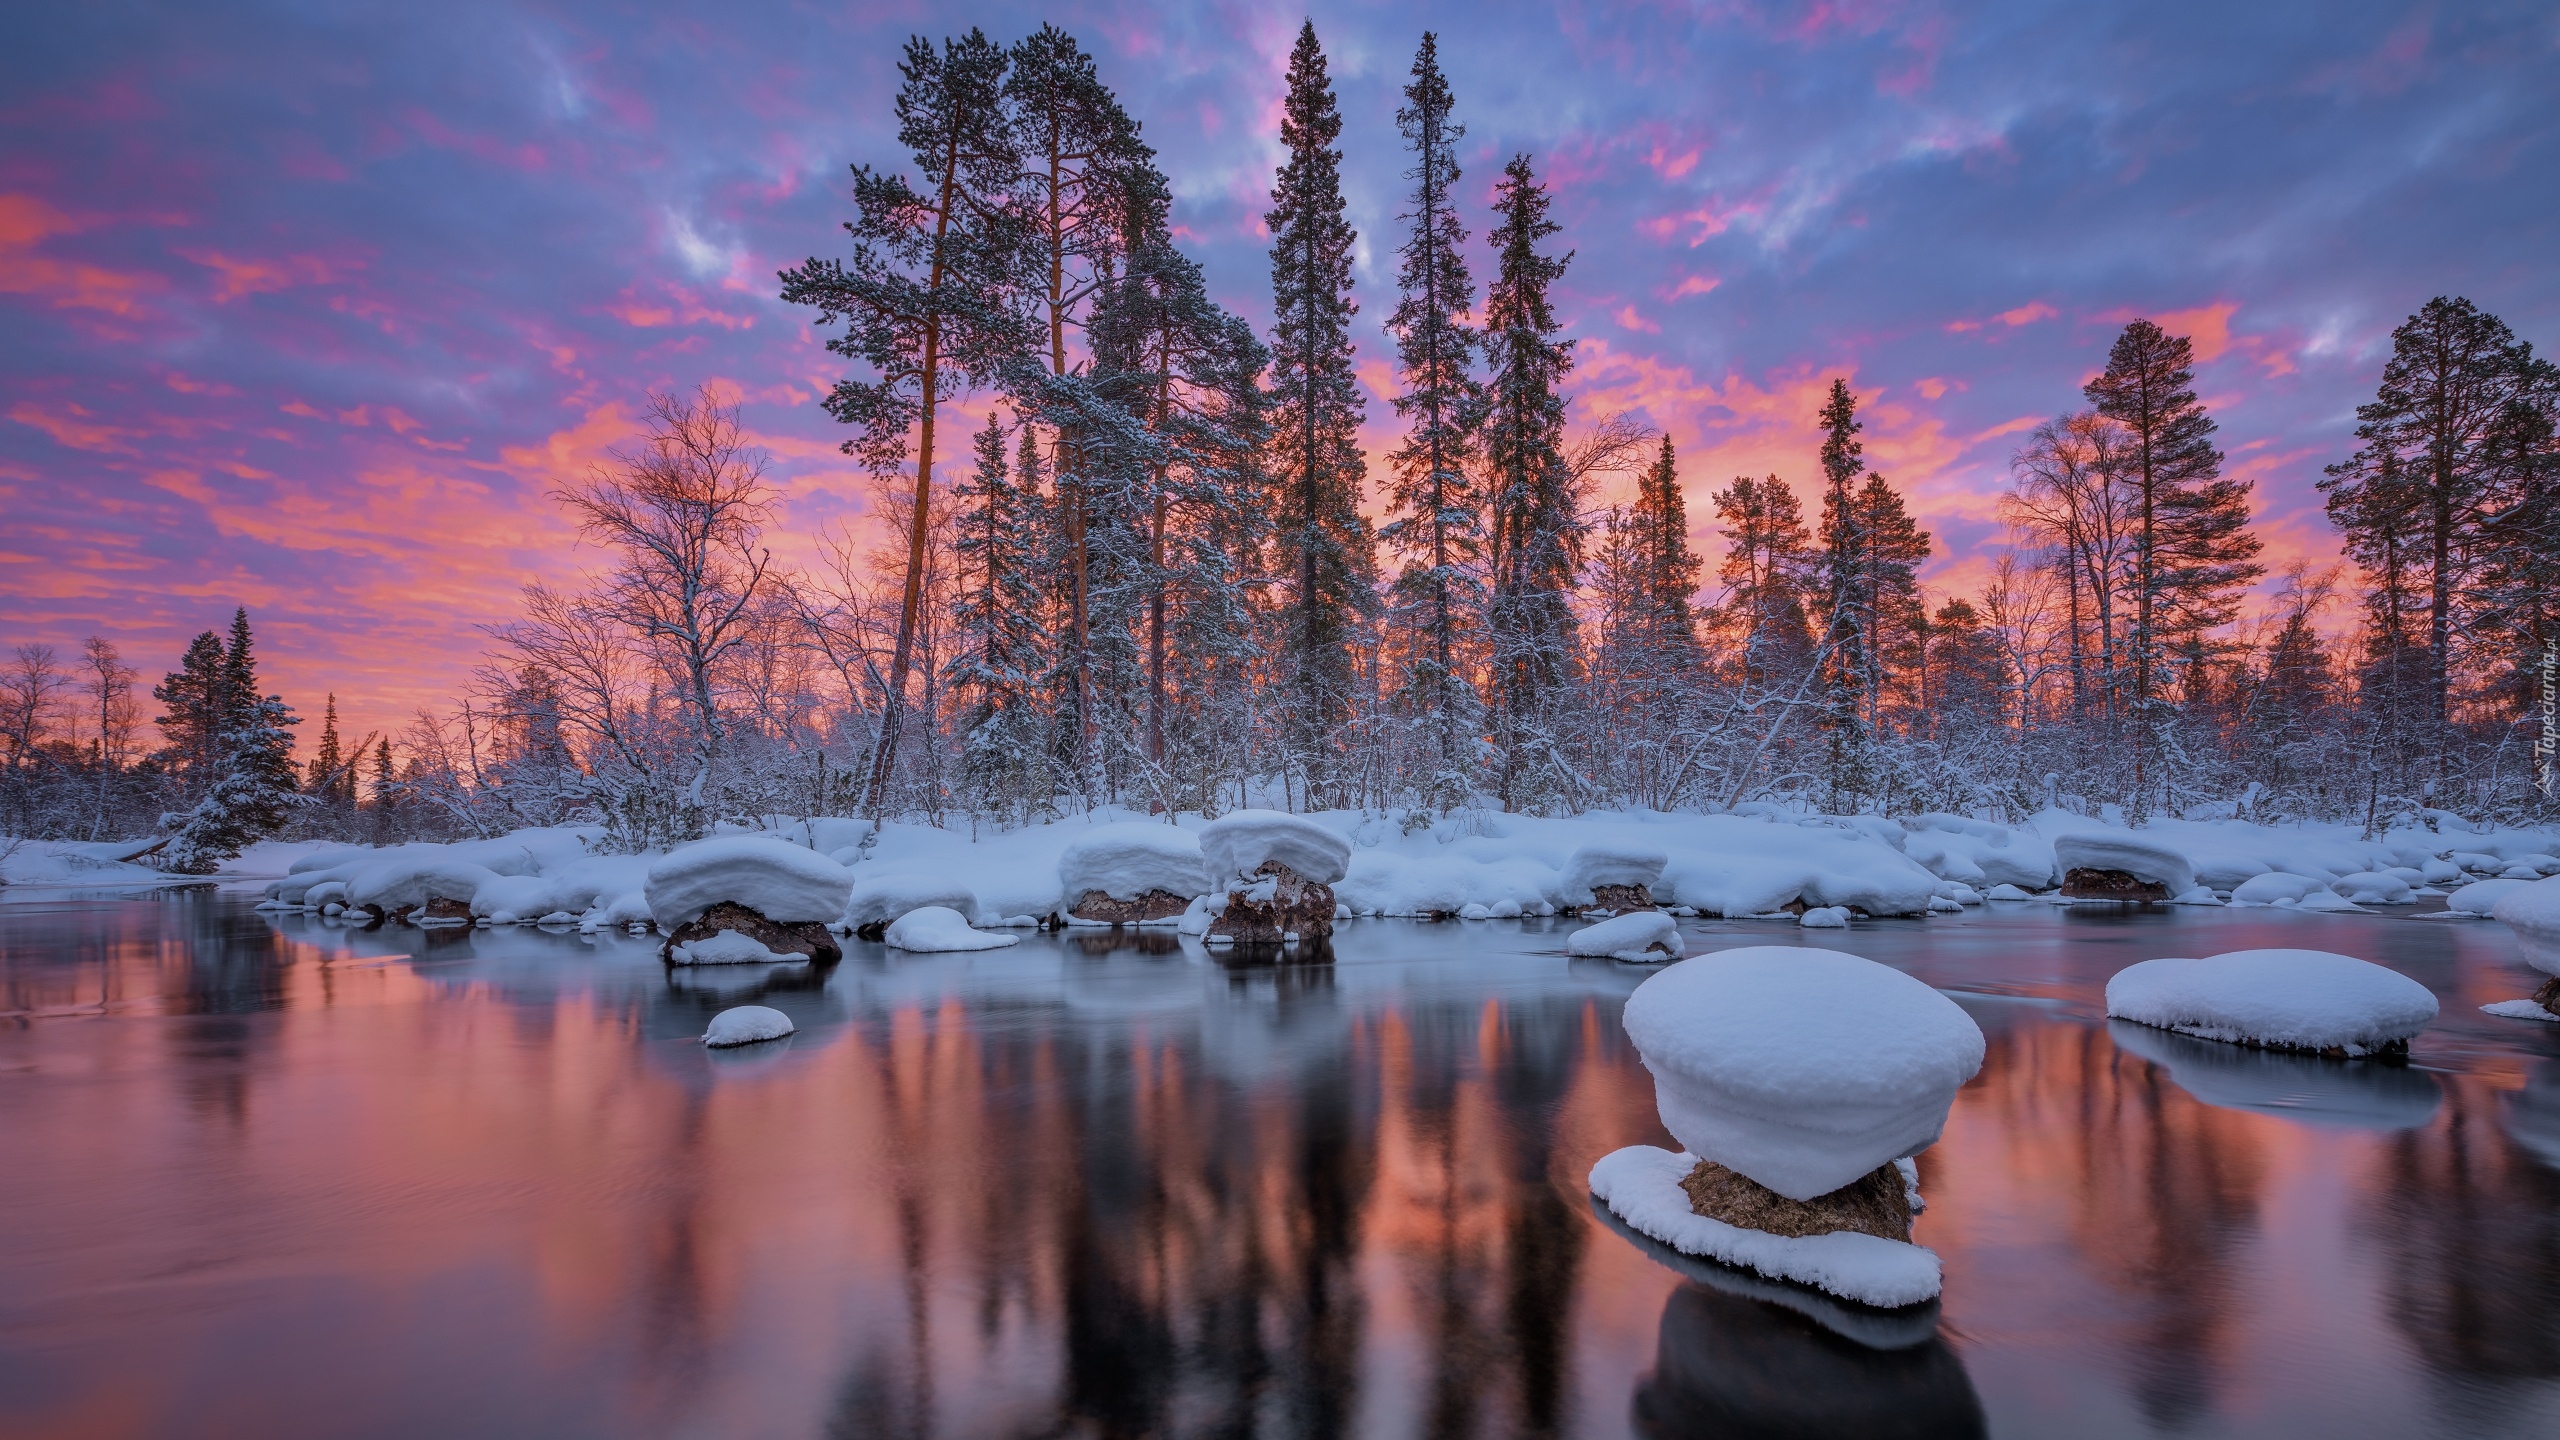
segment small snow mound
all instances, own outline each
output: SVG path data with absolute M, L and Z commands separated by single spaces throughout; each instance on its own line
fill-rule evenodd
M 2306 911 L 2329 913 L 2365 913 L 2354 902 L 2333 892 L 2325 889 L 2304 897 L 2294 904 L 2294 908 Z
M 2359 904 L 2400 905 L 2413 904 L 2416 898 L 2412 884 L 2402 876 L 2385 872 L 2365 872 L 2343 876 L 2331 884 L 2330 888 L 2348 900 Z
M 706 1046 L 722 1048 L 749 1044 L 781 1038 L 793 1034 L 796 1028 L 793 1021 L 783 1012 L 766 1006 L 750 1005 L 730 1008 L 714 1016 L 701 1039 Z
M 2174 896 L 2170 903 L 2179 905 L 2198 906 L 2217 906 L 2226 903 L 2209 886 L 2199 885 L 2194 888 Z
M 1805 928 L 1849 928 L 1852 913 L 1845 907 L 1809 907 L 1798 918 L 1798 923 Z
M 1212 820 L 1198 832 L 1198 850 L 1214 882 L 1255 874 L 1265 862 L 1276 860 L 1308 881 L 1329 886 L 1339 883 L 1348 873 L 1352 849 L 1346 838 L 1305 817 L 1267 809 L 1246 809 Z
M 681 965 L 710 965 L 764 963 L 805 963 L 809 957 L 796 953 L 780 953 L 773 951 L 754 938 L 732 929 L 723 929 L 711 936 L 674 946 L 668 956 L 670 963 Z
M 1580 957 L 1602 957 L 1644 963 L 1673 961 L 1682 958 L 1683 950 L 1676 920 L 1660 911 L 1637 910 L 1581 928 L 1566 938 L 1567 954 Z
M 700 917 L 712 905 L 733 901 L 777 923 L 826 923 L 840 918 L 854 886 L 853 873 L 825 856 L 778 839 L 762 836 L 722 836 L 685 845 L 656 860 L 647 871 L 644 892 L 651 919 L 669 932 Z
M 2447 911 L 2469 916 L 2488 918 L 2498 901 L 2533 882 L 2498 879 L 2489 879 L 2468 884 L 2452 894 L 2447 901 Z
M 1936 1254 L 1919 1246 L 1852 1231 L 1788 1238 L 1741 1228 L 1695 1213 L 1680 1182 L 1697 1164 L 1697 1156 L 1634 1145 L 1609 1154 L 1594 1165 L 1588 1183 L 1593 1194 L 1632 1229 L 1678 1251 L 1809 1286 L 1855 1302 L 1888 1309 L 1920 1303 L 1940 1294 L 1942 1266 Z
M 944 906 L 926 906 L 907 912 L 886 928 L 885 942 L 893 948 L 922 953 L 972 951 L 1017 945 L 1020 937 L 1008 934 L 993 934 L 972 929 L 960 913 Z
M 1490 918 L 1506 919 L 1519 918 L 1523 912 L 1521 903 L 1515 899 L 1506 898 L 1497 901 L 1488 907 Z
M 2130 874 L 2139 880 L 2160 885 L 2173 895 L 2193 889 L 2197 882 L 2191 863 L 2183 853 L 2163 843 L 2126 831 L 2103 830 L 2075 832 L 2057 837 L 2053 843 L 2057 865 L 2066 877 L 2072 869 L 2110 870 Z
M 2298 949 L 2264 949 L 2228 953 L 2206 959 L 2166 958 L 2141 962 L 2118 973 L 2106 986 L 2107 1015 L 2210 1040 L 2310 1051 L 2341 1050 L 2352 1057 L 2403 1044 L 2436 1018 L 2439 1002 L 2425 986 L 2385 967 L 2335 953 Z
M 1669 858 L 1665 852 L 1648 846 L 1609 842 L 1585 843 L 1570 854 L 1563 868 L 1561 890 L 1567 905 L 1588 905 L 1594 903 L 1594 887 L 1605 885 L 1653 887 L 1659 883 Z
M 966 915 L 974 913 L 978 902 L 971 887 L 952 879 L 926 873 L 894 872 L 862 875 L 853 888 L 841 917 L 844 924 L 853 929 L 887 925 L 914 911 L 938 906 Z
M 1962 902 L 1947 896 L 1933 896 L 1929 904 L 1929 912 L 1935 914 L 1961 914 L 1965 907 Z
M 2504 1018 L 2530 1019 L 2551 1023 L 2560 1023 L 2560 1015 L 2555 1015 L 2533 1000 L 2521 998 L 2484 1005 L 2479 1008 L 2483 1013 Z
M 1959 1006 L 1918 980 L 1878 963 L 1834 950 L 1756 945 L 1687 959 L 1650 977 L 1628 997 L 1622 1023 L 1656 1079 L 1657 1107 L 1665 1126 L 1688 1149 L 1718 1162 L 1791 1199 L 1810 1200 L 1936 1142 L 1957 1089 L 1981 1067 L 1985 1047 L 1981 1031 Z
M 2524 884 L 2497 897 L 2491 914 L 2515 933 L 2528 964 L 2546 974 L 2560 976 L 2560 875 L 2528 884 Z
M 2015 884 L 2004 883 L 1994 886 L 1986 895 L 1986 900 L 2003 901 L 2029 901 L 2035 899 L 2035 895 Z
M 2318 879 L 2285 872 L 2269 872 L 2254 876 L 2231 891 L 2231 904 L 2238 907 L 2269 906 L 2288 901 L 2299 903 L 2315 895 L 2329 893 L 2328 884 Z
M 1098 825 L 1071 841 L 1059 858 L 1058 869 L 1064 900 L 1071 906 L 1088 893 L 1098 891 L 1120 901 L 1134 901 L 1155 890 L 1186 899 L 1197 897 L 1211 889 L 1200 843 L 1192 833 L 1154 822 L 1134 821 Z
M 1483 920 L 1492 918 L 1492 910 L 1490 906 L 1479 902 L 1471 902 L 1461 907 L 1458 913 L 1459 918 L 1467 920 Z
M 2513 864 L 2500 873 L 2498 878 L 2531 882 L 2539 879 L 2544 873 L 2540 866 L 2530 861 L 2521 861 Z

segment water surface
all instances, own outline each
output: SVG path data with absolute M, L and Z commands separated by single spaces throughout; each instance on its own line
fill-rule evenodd
M 1947 1262 L 1944 1306 L 1897 1331 L 1735 1274 L 1662 1263 L 1591 1208 L 1582 1177 L 1610 1148 L 1667 1141 L 1618 1011 L 1645 970 L 1566 958 L 1551 922 L 1349 923 L 1328 966 L 1226 967 L 1165 937 L 1041 936 L 1001 952 L 916 957 L 857 942 L 832 970 L 667 971 L 646 940 L 526 931 L 354 931 L 196 891 L 142 900 L 13 900 L 0 913 L 0 1434 L 15 1436 L 1607 1436 L 1633 1434 L 2540 1435 L 2560 1434 L 2560 1030 L 2476 1013 L 2533 987 L 2502 926 L 2262 911 L 2096 913 L 2024 905 L 1819 934 L 1745 922 L 1686 922 L 1691 949 L 1808 942 L 1870 954 L 1955 994 L 1989 1035 L 1989 1058 L 1921 1167 L 1930 1206 L 1917 1231 Z M 2103 980 L 2135 959 L 2303 944 L 2386 962 L 2435 989 L 2446 1012 L 2398 1068 L 2254 1054 L 2104 1021 Z M 712 1055 L 691 1042 L 714 1012 L 750 1000 L 788 1010 L 801 1032 L 784 1046 Z

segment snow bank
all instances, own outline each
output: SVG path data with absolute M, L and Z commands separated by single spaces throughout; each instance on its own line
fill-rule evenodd
M 2194 888 L 2197 882 L 2193 867 L 2182 851 L 2162 842 L 2128 831 L 2081 831 L 2057 837 L 2053 843 L 2056 862 L 2066 880 L 2071 869 L 2111 870 L 2130 874 L 2139 880 L 2163 886 L 2173 897 Z
M 2263 949 L 2228 953 L 2206 959 L 2166 958 L 2140 962 L 2111 978 L 2105 992 L 2109 1016 L 2211 1040 L 2310 1051 L 2341 1050 L 2351 1057 L 2406 1043 L 2438 1015 L 2438 1001 L 2424 985 L 2381 966 L 2334 953 L 2297 949 Z
M 1105 824 L 1085 831 L 1068 844 L 1058 861 L 1059 886 L 1067 904 L 1073 905 L 1085 894 L 1098 891 L 1122 901 L 1135 900 L 1154 890 L 1189 900 L 1210 890 L 1201 842 L 1192 832 L 1159 823 L 1134 821 Z
M 146 847 L 135 842 L 85 843 L 0 838 L 0 886 L 127 886 L 148 887 L 197 882 L 203 877 L 177 876 L 123 858 Z
M 1308 818 L 1272 810 L 1247 808 L 1204 824 L 1197 836 L 1198 853 L 1214 885 L 1257 873 L 1266 861 L 1276 860 L 1307 880 L 1330 887 L 1347 877 L 1353 849 L 1348 839 Z M 1106 887 L 1088 884 L 1087 890 Z
M 749 1005 L 730 1008 L 714 1016 L 702 1038 L 702 1043 L 711 1047 L 732 1047 L 785 1037 L 795 1032 L 794 1022 L 784 1012 L 765 1006 Z
M 827 857 L 777 839 L 760 836 L 722 836 L 685 845 L 657 860 L 647 871 L 645 895 L 652 919 L 668 932 L 694 920 L 714 904 L 738 903 L 780 924 L 836 922 L 844 912 L 853 887 L 853 873 Z
M 1585 907 L 1595 903 L 1594 887 L 1606 885 L 1651 887 L 1659 881 L 1670 857 L 1655 847 L 1621 842 L 1604 842 L 1581 845 L 1570 854 L 1563 868 L 1560 887 L 1563 904 Z
M 2560 875 L 2520 885 L 2497 898 L 2491 914 L 2516 934 L 2527 963 L 2546 974 L 2560 977 Z
M 992 934 L 972 929 L 961 913 L 943 906 L 926 906 L 908 911 L 887 927 L 884 938 L 890 947 L 920 953 L 973 951 L 1000 948 L 1018 944 L 1018 935 Z
M 1791 1199 L 1811 1200 L 1935 1142 L 1957 1089 L 1980 1068 L 1984 1036 L 1960 1007 L 1921 982 L 1873 961 L 1829 950 L 1760 945 L 1691 958 L 1651 976 L 1626 1001 L 1624 1025 L 1656 1079 L 1657 1107 L 1664 1124 L 1682 1144 Z
M 1681 959 L 1683 950 L 1676 919 L 1659 911 L 1637 910 L 1581 928 L 1566 938 L 1567 954 L 1582 957 L 1605 957 L 1624 961 L 1649 963 Z M 1635 883 L 1603 881 L 1599 883 Z
M 1784 1237 L 1741 1228 L 1695 1213 L 1679 1182 L 1696 1166 L 1698 1156 L 1635 1145 L 1602 1157 L 1589 1174 L 1590 1191 L 1631 1228 L 1678 1251 L 1803 1284 L 1864 1304 L 1890 1309 L 1926 1301 L 1941 1292 L 1942 1270 L 1938 1256 L 1922 1247 L 1849 1230 L 1805 1237 Z
M 2011 885 L 2030 890 L 2048 889 L 2058 882 L 2052 843 L 2029 831 L 1953 814 L 1931 813 L 1905 820 L 1906 839 L 1902 848 L 1909 857 L 1942 878 L 1979 886 Z

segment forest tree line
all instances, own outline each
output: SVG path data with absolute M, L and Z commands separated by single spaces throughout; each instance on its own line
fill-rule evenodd
M 1571 263 L 1532 155 L 1503 165 L 1480 244 L 1461 205 L 1458 107 L 1426 33 L 1396 118 L 1405 164 L 1389 334 L 1401 439 L 1374 476 L 1363 453 L 1339 112 L 1312 24 L 1292 50 L 1270 203 L 1270 333 L 1220 306 L 1172 236 L 1170 179 L 1076 41 L 1052 26 L 1017 43 L 911 40 L 895 105 L 907 171 L 853 167 L 847 250 L 779 276 L 853 370 L 824 400 L 871 474 L 891 547 L 828 532 L 815 568 L 784 567 L 764 543 L 779 497 L 733 406 L 708 390 L 652 396 L 646 437 L 555 496 L 611 562 L 573 588 L 533 585 L 457 704 L 342 750 L 333 720 L 276 813 L 279 828 L 370 839 L 586 820 L 636 848 L 761 813 L 902 815 L 1014 825 L 1109 804 L 1149 811 L 1365 806 L 1422 828 L 1486 809 L 1711 808 L 1772 799 L 1839 812 L 2019 814 L 2047 806 L 2395 822 L 2436 808 L 2507 819 L 2554 813 L 2533 787 L 2527 719 L 2541 647 L 2560 639 L 2560 371 L 2468 300 L 2436 298 L 2402 324 L 2351 453 L 2322 482 L 2348 564 L 2283 574 L 2271 615 L 2244 611 L 2266 576 L 2245 479 L 2225 473 L 2187 338 L 2140 319 L 2125 326 L 2075 407 L 2036 429 L 2014 457 L 2003 510 L 2012 532 L 1979 593 L 1927 595 L 1916 577 L 1933 546 L 1890 479 L 1865 464 L 1857 398 L 1842 379 L 1806 423 L 1807 490 L 1780 476 L 1736 477 L 1709 494 L 1724 553 L 1697 555 L 1673 441 L 1624 415 L 1577 414 L 1565 391 L 1575 360 L 1550 296 Z M 291 714 L 234 715 L 213 755 L 174 701 L 146 755 L 92 645 L 81 689 L 47 651 L 23 647 L 5 689 L 11 824 L 21 834 L 135 833 L 137 815 L 175 835 Z M 1594 506 L 1610 476 L 1634 479 L 1627 504 Z

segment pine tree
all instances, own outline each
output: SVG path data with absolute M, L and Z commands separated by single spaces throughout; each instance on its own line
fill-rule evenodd
M 784 301 L 815 306 L 820 327 L 842 319 L 847 327 L 826 348 L 871 367 L 877 379 L 839 380 L 825 402 L 831 415 L 862 432 L 843 447 L 883 475 L 902 471 L 915 435 L 914 498 L 909 512 L 904 586 L 880 729 L 863 805 L 874 812 L 882 805 L 899 741 L 923 598 L 938 418 L 946 402 L 995 376 L 1032 347 L 1031 335 L 1015 299 L 1025 287 L 1026 225 L 1018 202 L 1023 163 L 1002 102 L 1007 55 L 976 30 L 937 49 L 921 37 L 910 39 L 900 66 L 899 139 L 912 153 L 923 187 L 859 164 L 852 169 L 856 218 L 844 226 L 855 242 L 851 262 L 815 259 L 781 274 Z
M 1578 633 L 1571 598 L 1583 561 L 1582 483 L 1563 453 L 1565 403 L 1559 385 L 1572 366 L 1572 341 L 1560 341 L 1549 291 L 1573 256 L 1543 256 L 1537 246 L 1561 227 L 1547 218 L 1550 201 L 1526 154 L 1508 162 L 1493 201 L 1500 222 L 1488 237 L 1497 254 L 1497 272 L 1486 297 L 1485 340 L 1490 373 L 1483 436 L 1492 523 L 1493 590 L 1489 617 L 1498 708 L 1502 798 L 1507 807 L 1542 802 L 1563 776 L 1547 710 L 1573 676 Z
M 1685 502 L 1679 484 L 1673 440 L 1665 434 L 1655 461 L 1640 477 L 1637 498 L 1628 515 L 1642 548 L 1643 613 L 1640 622 L 1642 643 L 1659 668 L 1686 669 L 1697 664 L 1696 620 L 1691 607 L 1704 562 L 1690 549 Z
M 308 793 L 328 799 L 334 799 L 342 768 L 346 765 L 335 712 L 334 691 L 327 695 L 324 707 L 324 722 L 316 754 L 308 766 L 305 787 Z
M 992 416 L 975 440 L 977 470 L 954 491 L 960 531 L 955 545 L 962 581 L 953 619 L 955 647 L 945 675 L 959 701 L 963 778 L 976 804 L 992 811 L 1013 803 L 1025 819 L 1048 799 L 1035 681 L 1048 667 L 1048 636 L 1039 622 L 1040 586 L 1036 570 L 1041 530 L 1038 450 L 1029 425 L 1019 427 L 1016 461 L 1008 462 L 1003 425 Z
M 1277 499 L 1275 559 L 1289 589 L 1282 641 L 1290 700 L 1291 749 L 1306 772 L 1310 806 L 1339 799 L 1336 734 L 1350 714 L 1354 677 L 1353 650 L 1375 605 L 1373 540 L 1358 503 L 1366 465 L 1357 435 L 1364 411 L 1350 337 L 1353 231 L 1345 218 L 1336 141 L 1342 122 L 1311 20 L 1304 25 L 1292 52 L 1280 135 L 1288 156 L 1277 177 L 1265 222 L 1271 237 L 1275 319 L 1272 343 L 1270 472 Z
M 2010 670 L 1995 638 L 1985 626 L 1979 611 L 1967 599 L 1951 598 L 1942 604 L 1926 629 L 1925 692 L 1922 719 L 1931 732 L 1956 740 L 1989 725 L 1999 724 L 2007 709 Z
M 279 697 L 260 694 L 251 630 L 244 607 L 235 612 L 230 641 L 220 660 L 220 688 L 222 699 L 215 766 L 211 782 L 191 811 L 164 817 L 163 823 L 174 831 L 162 854 L 165 863 L 178 873 L 207 873 L 251 844 L 278 833 L 298 792 L 289 728 L 300 723 Z
M 1386 325 L 1398 345 L 1400 392 L 1393 404 L 1409 428 L 1391 459 L 1390 520 L 1380 534 L 1407 561 L 1394 586 L 1397 627 L 1407 638 L 1402 700 L 1422 724 L 1430 765 L 1422 786 L 1425 803 L 1444 809 L 1462 802 L 1472 788 L 1472 748 L 1482 704 L 1466 677 L 1470 636 L 1485 608 L 1479 576 L 1483 549 L 1483 502 L 1467 472 L 1476 450 L 1474 428 L 1484 393 L 1471 371 L 1478 338 L 1464 319 L 1476 296 L 1463 249 L 1467 236 L 1455 211 L 1455 185 L 1462 176 L 1453 149 L 1465 129 L 1450 119 L 1454 100 L 1436 59 L 1436 36 L 1424 33 L 1396 123 L 1414 157 L 1407 238 L 1400 249 L 1399 300 Z
M 2168 692 L 2168 653 L 2182 643 L 2199 643 L 2204 633 L 2231 620 L 2241 592 L 2264 571 L 2254 560 L 2262 544 L 2246 530 L 2250 484 L 2220 476 L 2221 454 L 2210 444 L 2215 425 L 2193 390 L 2193 356 L 2190 338 L 2169 336 L 2150 320 L 2135 320 L 2114 341 L 2106 369 L 2083 389 L 2097 413 L 2123 427 L 2128 445 L 2124 477 L 2131 490 L 2133 530 L 2125 592 L 2132 605 L 2126 642 L 2133 768 L 2128 818 L 2137 825 L 2149 812 L 2174 703 Z
M 1857 498 L 1858 530 L 1864 549 L 1858 566 L 1859 606 L 1865 629 L 1860 648 L 1868 659 L 1865 700 L 1870 734 L 1880 725 L 1881 703 L 1897 653 L 1914 658 L 1927 628 L 1917 586 L 1917 569 L 1930 554 L 1930 535 L 1917 527 L 1901 497 L 1880 474 L 1870 472 Z
M 1864 464 L 1854 397 L 1843 379 L 1836 378 L 1817 423 L 1825 437 L 1818 456 L 1825 480 L 1820 536 L 1823 708 L 1831 810 L 1846 809 L 1852 796 L 1865 794 L 1872 785 L 1871 737 L 1864 700 L 1875 680 L 1867 643 L 1873 627 L 1863 575 L 1868 543 L 1855 484 Z
M 1812 651 L 1804 596 L 1817 565 L 1798 500 L 1783 480 L 1773 474 L 1762 481 L 1743 475 L 1712 497 L 1716 514 L 1727 535 L 1727 550 L 1718 572 L 1726 596 L 1719 604 L 1720 624 L 1734 639 L 1739 653 L 1739 679 L 1746 690 L 1796 680 L 1811 660 Z
M 169 768 L 179 776 L 184 798 L 191 803 L 209 786 L 218 766 L 220 736 L 230 709 L 222 641 L 215 631 L 200 632 L 183 654 L 179 670 L 170 672 L 151 694 L 167 708 L 157 723 L 168 743 L 164 753 Z

